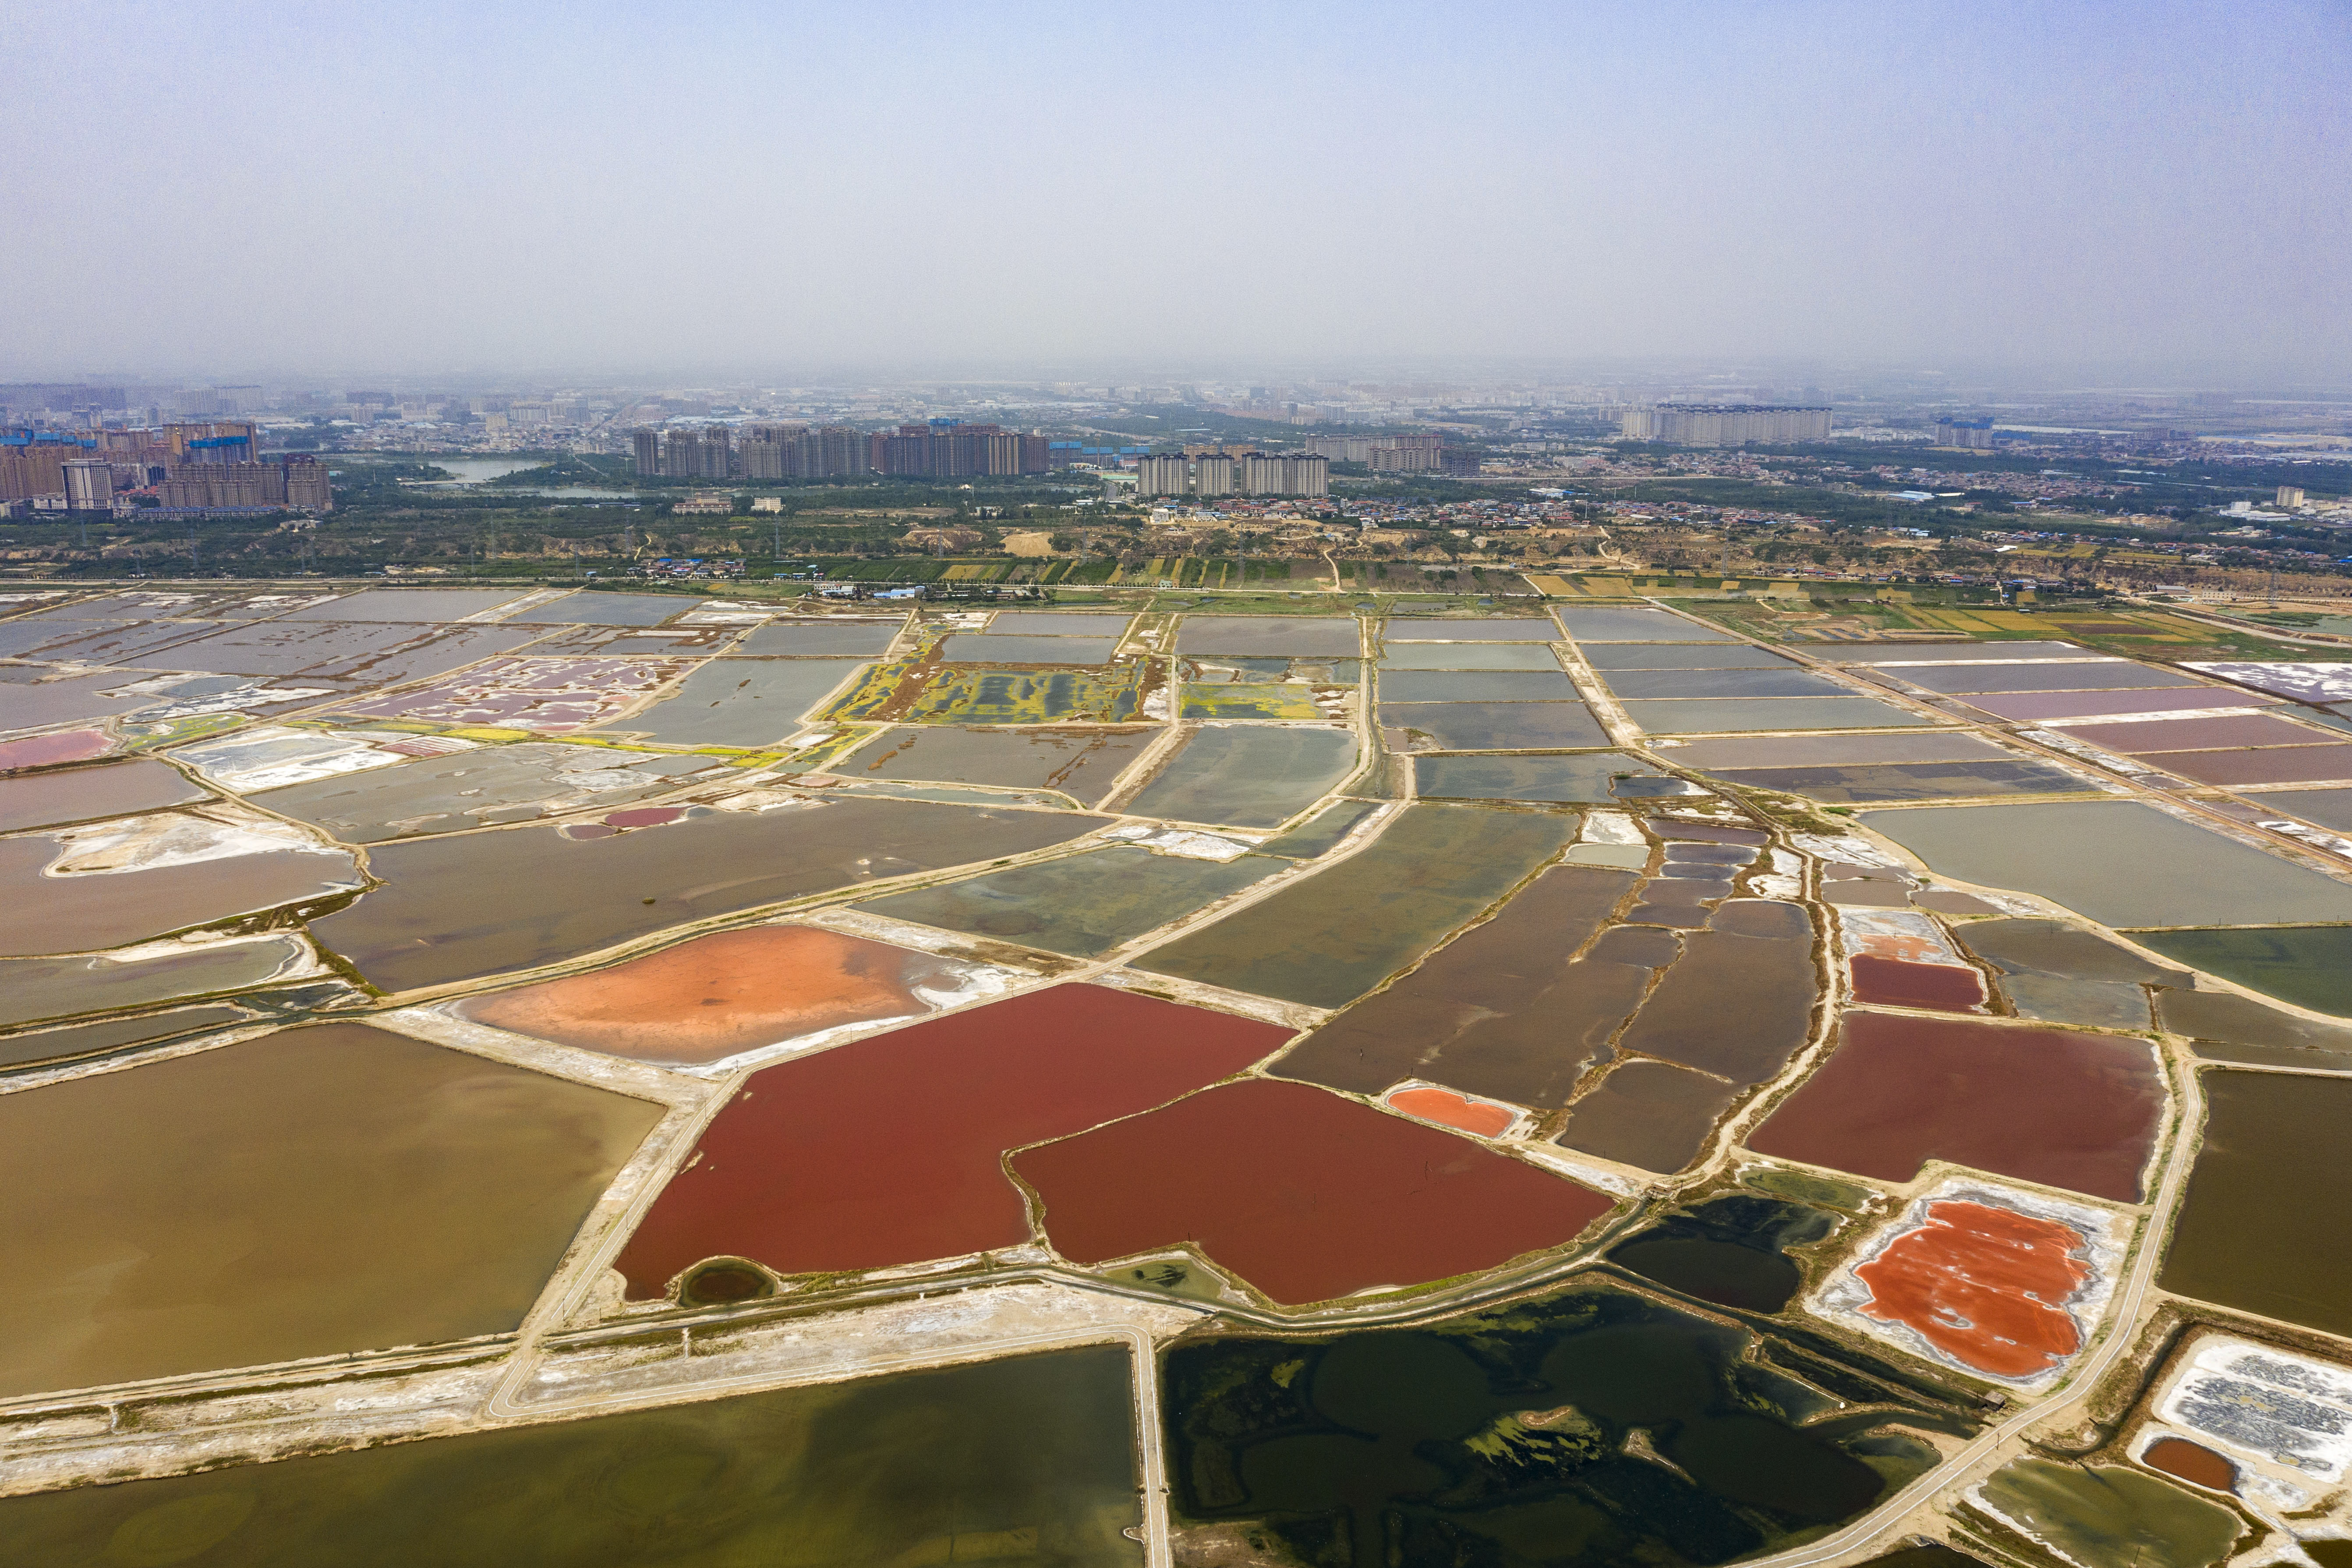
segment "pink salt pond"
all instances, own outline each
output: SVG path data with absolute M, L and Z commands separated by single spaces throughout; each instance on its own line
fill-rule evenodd
M 108 753 L 113 743 L 110 737 L 100 730 L 84 729 L 33 735 L 0 743 L 0 773 L 26 768 L 89 760 Z
M 1385 1106 L 1418 1119 L 1485 1137 L 1498 1137 L 1511 1128 L 1520 1118 L 1517 1108 L 1477 1099 L 1433 1086 L 1412 1086 L 1393 1089 L 1382 1099 Z

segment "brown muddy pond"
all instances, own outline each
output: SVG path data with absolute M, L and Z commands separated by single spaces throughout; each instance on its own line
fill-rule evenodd
M 0 832 L 10 832 L 152 811 L 208 798 L 208 793 L 163 762 L 142 758 L 92 766 L 69 768 L 0 780 Z
M 59 1063 L 222 1028 L 250 1020 L 254 1015 L 235 1006 L 211 1005 L 0 1037 L 0 1070 Z
M 1662 1173 L 1678 1172 L 1696 1155 L 1713 1131 L 1716 1121 L 1742 1091 L 1741 1086 L 1665 1062 L 1627 1059 L 1613 1067 L 1597 1088 L 1575 1103 L 1565 1128 L 1551 1140 L 1561 1146 L 1641 1169 Z
M 318 826 L 341 842 L 362 845 L 482 827 L 597 806 L 615 806 L 685 784 L 689 776 L 723 769 L 720 758 L 544 742 L 526 742 L 463 752 L 267 790 L 255 798 L 271 811 Z
M 1575 837 L 1573 817 L 1431 804 L 1408 805 L 1371 845 L 1329 868 L 1134 961 L 1138 968 L 1330 1008 L 1347 1003 L 1406 965 L 1559 855 Z
M 1080 957 L 1097 957 L 1287 868 L 1286 861 L 1254 854 L 1222 862 L 1158 854 L 1136 846 L 1120 846 L 985 874 L 944 885 L 879 898 L 856 907 L 878 915 Z
M 355 1024 L 296 1028 L 231 1046 L 0 1096 L 0 1224 L 14 1239 L 0 1297 L 0 1393 L 14 1395 L 499 1332 L 518 1324 L 610 1179 L 662 1116 L 660 1107 Z
M 884 879 L 1019 854 L 1066 841 L 1100 825 L 1101 819 L 1067 813 L 999 811 L 898 801 L 827 800 L 758 813 L 706 813 L 673 824 L 575 841 L 553 826 L 516 828 L 382 846 L 372 854 L 372 870 L 386 882 L 349 909 L 313 922 L 318 940 L 349 958 L 372 983 L 392 992 L 499 973 L 595 951 L 668 927 Z
M 1522 1106 L 1562 1105 L 1586 1065 L 1638 1004 L 1654 965 L 1672 959 L 1675 942 L 1662 932 L 1622 931 L 1636 946 L 1573 959 L 1638 879 L 1627 873 L 1581 867 L 1556 867 L 1544 872 L 1490 920 L 1466 931 L 1395 983 L 1331 1020 L 1288 1050 L 1270 1069 L 1281 1076 L 1373 1095 L 1402 1079 L 1419 1078 Z
M 2203 1139 L 2158 1282 L 2168 1291 L 2341 1335 L 2352 1334 L 2352 1162 L 2343 1158 L 2343 1129 L 2352 1122 L 2352 1079 L 2209 1069 L 2200 1076 L 2207 1107 Z
M 466 1018 L 548 1040 L 635 1059 L 670 1064 L 706 1064 L 743 1051 L 849 1025 L 914 1016 L 964 997 L 974 966 L 828 930 L 799 926 L 765 926 L 709 934 L 613 967 L 467 1000 L 457 1009 Z
M 1622 1051 L 1665 1058 L 1744 1084 L 1762 1081 L 1780 1070 L 1805 1041 L 1818 984 L 1811 953 L 1812 926 L 1803 906 L 1776 900 L 1732 900 L 1718 906 L 1702 929 L 1685 937 L 1685 952 L 1620 1041 Z
M 181 949 L 166 946 L 129 957 L 100 953 L 65 956 L 0 959 L 0 1026 L 141 1006 L 168 1000 L 244 989 L 266 983 L 308 961 L 308 949 L 298 934 L 280 932 L 257 938 Z
M 818 1568 L 1023 1562 L 1046 1568 L 1141 1568 L 1145 1551 L 1126 1531 L 1140 1530 L 1130 1354 L 1123 1345 L 1096 1346 L 376 1447 L 0 1500 L 0 1560 L 14 1563 L 191 1564 L 193 1568 Z
M 66 856 L 69 847 L 55 836 L 38 835 L 0 840 L 0 955 L 95 952 L 256 912 L 335 895 L 360 885 L 361 874 L 348 852 L 272 851 L 138 869 L 66 876 L 42 876 L 42 869 Z
M 1096 805 L 1111 791 L 1118 777 L 1161 733 L 1158 729 L 1104 730 L 1088 728 L 996 730 L 933 726 L 898 726 L 886 731 L 848 757 L 831 764 L 828 771 L 849 777 L 933 781 L 1027 789 L 1046 788 L 1063 791 L 1087 805 Z

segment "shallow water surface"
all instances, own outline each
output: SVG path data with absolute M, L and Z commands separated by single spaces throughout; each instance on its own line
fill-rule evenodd
M 1096 957 L 1286 868 L 1284 860 L 1250 854 L 1224 862 L 1162 855 L 1134 846 L 1118 846 L 874 900 L 857 906 L 875 914 L 1080 957 Z
M 1195 731 L 1125 807 L 1129 815 L 1238 827 L 1272 827 L 1291 817 L 1341 784 L 1355 770 L 1358 752 L 1355 733 L 1343 729 L 1284 725 L 1211 725 Z
M 2352 1079 L 2208 1069 L 2200 1076 L 2208 1110 L 2203 1140 L 2159 1280 L 2167 1290 L 2341 1335 L 2352 1333 L 2352 1163 L 2341 1155 L 2342 1131 L 2352 1120 Z

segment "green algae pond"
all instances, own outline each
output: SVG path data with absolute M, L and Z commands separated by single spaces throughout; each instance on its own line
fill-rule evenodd
M 1856 1516 L 1934 1465 L 1935 1449 L 1902 1428 L 1900 1409 L 1842 1415 L 1821 1391 L 1744 1354 L 1756 1342 L 1745 1330 L 1614 1288 L 1587 1288 L 1404 1330 L 1321 1338 L 1213 1337 L 1180 1343 L 1165 1355 L 1166 1401 L 1180 1562 L 1192 1540 L 1205 1550 L 1220 1524 L 1245 1522 L 1299 1563 L 1540 1563 L 1575 1568 L 1637 1563 L 1717 1563 L 1767 1550 Z
M 2133 933 L 2135 940 L 2187 965 L 2291 1004 L 2338 1016 L 2352 1016 L 2352 925 L 2151 931 Z
M 1317 875 L 1137 959 L 1138 968 L 1326 1007 L 1339 1005 L 1370 990 L 1477 915 L 1564 850 L 1575 837 L 1578 820 L 1571 816 L 1495 811 L 1471 806 L 1431 804 L 1409 805 L 1370 846 Z
M 1124 1348 L 1091 1347 L 572 1421 L 442 1437 L 184 1476 L 0 1500 L 0 1566 L 191 1564 L 194 1568 L 507 1568 L 527 1563 L 550 1568 L 799 1568 L 1019 1561 L 1055 1568 L 1123 1568 L 1144 1562 L 1137 1488 L 1131 1358 Z
M 1980 1490 L 1981 1505 L 2005 1523 L 2020 1528 L 2086 1568 L 2210 1568 L 2228 1555 L 2242 1529 L 2236 1515 L 2150 1476 L 2119 1467 L 2072 1465 L 2028 1456 L 2011 1462 L 1986 1481 Z
M 1250 854 L 1222 862 L 1160 855 L 1138 847 L 1122 846 L 985 874 L 967 879 L 877 899 L 856 906 L 871 913 L 1079 957 L 1096 957 L 1286 868 L 1283 859 Z

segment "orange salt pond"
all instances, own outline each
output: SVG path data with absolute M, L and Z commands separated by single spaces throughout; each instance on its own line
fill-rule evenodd
M 2141 1456 L 2142 1462 L 2149 1467 L 2200 1487 L 2226 1492 L 2236 1490 L 2237 1467 L 2221 1455 L 2200 1445 L 2179 1437 L 2164 1436 L 2150 1444 Z
M 1486 1137 L 1497 1137 L 1509 1129 L 1519 1117 L 1515 1108 L 1475 1099 L 1439 1088 L 1420 1086 L 1394 1089 L 1382 1100 L 1385 1106 L 1416 1118 Z
M 468 1019 L 549 1040 L 637 1060 L 698 1066 L 751 1049 L 841 1026 L 918 1016 L 966 997 L 981 967 L 810 926 L 765 926 L 710 934 L 602 971 L 561 978 L 469 1000 L 457 1008 Z
M 1969 1368 L 2005 1378 L 2030 1379 L 2055 1368 L 2081 1347 L 2081 1329 L 2063 1305 L 2093 1277 L 2084 1234 L 2063 1222 L 1969 1200 L 1944 1200 L 1929 1203 L 1919 1224 L 1894 1237 L 1875 1258 L 1856 1267 L 1853 1274 L 1871 1293 L 1857 1310 L 1873 1320 L 1908 1326 L 1940 1352 Z

